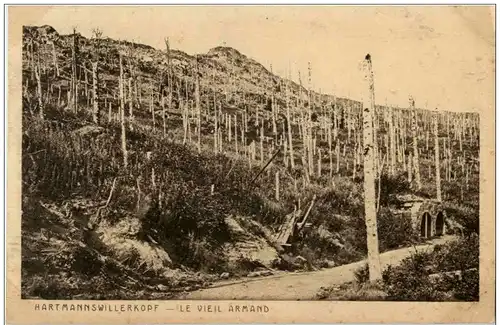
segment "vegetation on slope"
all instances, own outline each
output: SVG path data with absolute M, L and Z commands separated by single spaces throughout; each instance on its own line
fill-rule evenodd
M 60 35 L 49 26 L 24 28 L 23 103 L 23 277 L 22 290 L 25 297 L 62 298 L 74 297 L 113 298 L 168 297 L 172 291 L 196 289 L 213 281 L 222 273 L 244 274 L 263 266 L 243 256 L 236 265 L 228 260 L 227 245 L 239 240 L 228 225 L 227 216 L 237 219 L 247 232 L 267 240 L 267 233 L 275 231 L 287 215 L 300 205 L 302 210 L 315 194 L 317 199 L 309 220 L 314 226 L 292 245 L 290 254 L 305 257 L 308 268 L 345 264 L 363 258 L 366 253 L 366 237 L 357 139 L 359 103 L 313 92 L 311 104 L 302 99 L 309 90 L 274 75 L 263 66 L 231 48 L 216 48 L 196 58 L 180 51 L 170 50 L 170 67 L 165 52 L 144 45 L 99 38 L 77 37 L 79 44 L 77 76 L 81 87 L 77 111 L 70 109 L 66 94 L 69 88 L 71 49 L 75 35 Z M 319 122 L 341 116 L 336 142 L 339 146 L 338 167 L 329 164 L 328 155 L 318 159 L 323 172 L 309 174 L 299 164 L 294 168 L 287 166 L 286 155 L 282 151 L 260 177 L 251 182 L 278 146 L 271 141 L 263 143 L 259 159 L 251 159 L 251 141 L 242 142 L 233 150 L 224 113 L 240 117 L 248 113 L 248 126 L 260 118 L 267 134 L 272 128 L 268 110 L 271 97 L 282 112 L 287 102 L 292 103 L 294 124 L 289 125 L 295 137 L 292 142 L 297 153 L 306 149 L 298 137 L 305 128 L 301 124 L 305 107 L 312 105 Z M 380 185 L 379 234 L 381 251 L 389 250 L 419 241 L 407 219 L 393 215 L 388 207 L 392 193 L 414 192 L 403 169 L 399 169 L 392 177 L 383 172 Z M 456 189 L 460 166 L 457 160 L 451 160 L 454 175 L 443 180 L 443 189 L 450 215 L 456 215 L 471 232 L 478 229 L 478 175 L 471 169 L 467 196 Z M 128 164 L 124 169 L 120 122 L 116 115 L 119 105 L 118 88 L 120 53 L 124 58 L 125 74 L 132 75 L 137 89 L 130 92 L 133 114 L 126 108 Z M 184 108 L 193 106 L 197 75 L 200 83 L 200 104 L 203 109 L 200 151 L 194 141 L 183 139 Z M 99 51 L 99 104 L 101 108 L 98 126 L 92 121 L 91 92 L 87 87 L 85 67 Z M 430 170 L 433 147 L 422 143 L 421 170 Z M 429 171 L 418 194 L 434 197 L 433 179 Z M 213 150 L 214 113 L 222 130 L 219 144 L 224 150 Z M 477 157 L 478 144 L 472 140 L 463 144 L 463 157 Z M 332 151 L 320 125 L 316 146 L 321 152 Z M 283 269 L 297 268 L 291 259 L 278 255 L 273 266 Z M 167 87 L 173 94 L 171 104 L 165 110 L 166 135 L 162 133 L 163 106 Z M 39 41 L 48 39 L 54 43 L 57 70 L 52 61 L 50 47 Z M 349 108 L 355 128 L 350 128 L 345 117 Z M 251 137 L 241 124 L 235 133 Z M 385 124 L 380 127 L 380 143 L 387 132 Z M 279 181 L 279 200 L 275 190 L 276 174 Z M 453 150 L 458 151 L 459 141 L 452 141 Z M 279 134 L 270 132 L 268 138 L 277 138 Z M 40 98 L 43 106 L 42 119 L 40 115 Z M 35 56 L 42 64 L 33 62 Z M 166 73 L 171 66 L 173 74 Z
M 337 287 L 329 287 L 318 294 L 318 299 L 337 300 L 375 300 L 408 301 L 479 301 L 479 237 L 475 234 L 469 237 L 460 238 L 442 245 L 435 245 L 432 250 L 416 252 L 402 261 L 400 265 L 387 267 L 383 273 L 382 280 L 377 283 L 368 283 L 368 269 L 366 265 L 355 272 L 356 281 L 344 284 Z

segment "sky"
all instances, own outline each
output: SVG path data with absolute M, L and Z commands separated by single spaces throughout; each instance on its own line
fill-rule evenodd
M 375 79 L 375 103 L 408 107 L 408 95 L 414 96 L 417 107 L 456 111 L 481 111 L 494 109 L 494 79 L 495 59 L 494 14 L 491 7 L 414 6 L 199 6 L 139 7 L 135 6 L 111 7 L 53 7 L 32 18 L 32 25 L 50 24 L 60 33 L 70 33 L 73 27 L 89 38 L 93 28 L 99 27 L 105 36 L 147 44 L 160 49 L 164 49 L 164 38 L 169 37 L 171 47 L 191 54 L 204 53 L 215 46 L 229 46 L 256 60 L 283 77 L 290 74 L 293 80 L 298 81 L 298 70 L 302 75 L 302 82 L 307 83 L 307 66 L 310 61 L 312 72 L 312 85 L 315 90 L 360 100 L 363 95 L 365 86 L 360 65 L 367 53 L 371 54 Z

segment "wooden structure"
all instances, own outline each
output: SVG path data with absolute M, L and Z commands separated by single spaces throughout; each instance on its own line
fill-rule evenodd
M 297 209 L 293 212 L 286 216 L 284 221 L 277 230 L 272 239 L 278 244 L 283 247 L 287 247 L 291 245 L 289 242 L 291 238 L 297 235 L 304 229 L 311 226 L 311 224 L 306 222 L 308 217 L 315 202 L 316 196 L 313 196 L 310 204 L 304 216 L 301 219 L 302 211 Z
M 413 195 L 396 195 L 396 201 L 400 203 L 393 209 L 393 213 L 410 217 L 413 228 L 419 233 L 421 237 L 427 238 L 444 235 L 446 230 L 446 213 L 441 202 L 437 201 L 438 200 L 427 199 Z

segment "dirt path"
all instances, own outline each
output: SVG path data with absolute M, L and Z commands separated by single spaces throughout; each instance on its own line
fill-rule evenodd
M 234 282 L 218 283 L 208 288 L 192 292 L 175 299 L 199 299 L 208 300 L 212 299 L 223 300 L 278 300 L 308 300 L 313 299 L 322 287 L 326 287 L 347 282 L 354 280 L 354 271 L 363 265 L 364 261 L 353 263 L 337 267 L 318 271 L 297 273 L 284 273 L 263 278 L 253 279 L 246 279 Z M 397 265 L 406 257 L 416 250 L 423 251 L 430 249 L 435 245 L 444 243 L 455 237 L 449 236 L 445 236 L 431 241 L 423 245 L 386 252 L 380 255 L 382 269 L 384 269 L 389 265 Z

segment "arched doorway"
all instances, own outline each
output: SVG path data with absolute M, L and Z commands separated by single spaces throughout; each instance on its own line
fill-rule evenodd
M 426 212 L 422 215 L 420 231 L 421 231 L 421 236 L 425 238 L 431 237 L 432 233 L 432 219 L 431 215 L 427 212 Z
M 420 233 L 421 237 L 426 237 L 426 216 L 424 213 L 421 218 L 421 222 Z
M 432 218 L 430 214 L 428 212 L 427 214 L 427 237 L 432 237 L 433 233 L 432 235 Z
M 436 220 L 436 235 L 439 236 L 443 235 L 444 225 L 444 217 L 443 212 L 439 212 L 437 215 Z

